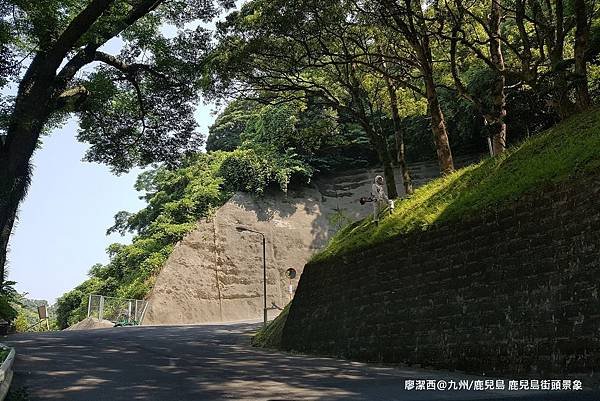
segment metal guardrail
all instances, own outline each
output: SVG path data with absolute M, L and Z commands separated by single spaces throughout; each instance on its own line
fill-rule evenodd
M 145 315 L 148 305 L 148 301 L 144 300 L 111 297 L 95 294 L 90 294 L 88 301 L 88 318 L 93 317 L 102 320 L 108 320 L 114 323 L 122 325 L 137 325 L 141 324 Z
M 15 351 L 12 347 L 10 351 L 6 358 L 0 366 L 0 401 L 4 400 L 9 390 L 13 377 L 13 369 L 12 369 L 15 357 Z

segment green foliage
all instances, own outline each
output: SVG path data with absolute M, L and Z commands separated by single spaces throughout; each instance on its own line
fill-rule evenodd
M 18 314 L 17 310 L 14 308 L 10 301 L 9 301 L 3 297 L 0 297 L 0 319 L 4 320 L 8 322 L 11 322 L 16 319 L 16 318 Z
M 287 166 L 292 157 L 297 164 L 305 164 L 317 172 L 339 167 L 348 168 L 369 163 L 371 149 L 365 134 L 360 128 L 356 130 L 348 124 L 346 116 L 340 116 L 330 108 L 317 103 L 312 99 L 305 101 L 298 100 L 281 104 L 263 104 L 252 100 L 236 99 L 231 102 L 217 118 L 214 124 L 210 127 L 207 142 L 207 151 L 245 149 L 251 149 L 258 153 L 275 159 Z M 248 187 L 252 188 L 257 183 L 249 183 Z
M 335 227 L 336 231 L 341 229 L 352 222 L 351 216 L 348 215 L 345 211 L 345 209 L 335 209 L 331 215 L 327 216 L 330 226 Z
M 49 325 L 51 330 L 56 329 L 56 321 L 53 317 L 53 308 L 48 306 L 48 302 L 44 300 L 34 300 L 25 298 L 24 295 L 20 294 L 17 303 L 13 303 L 13 306 L 16 310 L 18 314 L 14 322 L 15 327 L 17 332 L 35 332 L 48 331 L 46 322 L 40 323 L 38 311 L 38 306 L 44 305 L 47 307 L 47 311 L 50 317 Z
M 79 286 L 75 289 L 65 294 L 57 300 L 56 317 L 57 315 L 57 325 L 60 330 L 64 329 L 77 322 L 79 317 L 82 313 L 73 314 L 74 311 L 81 306 L 82 301 L 86 298 L 86 294 L 82 292 L 80 288 L 90 280 Z
M 4 348 L 4 347 L 0 349 L 0 364 L 7 358 L 10 353 L 10 348 Z
M 398 202 L 393 215 L 381 221 L 378 226 L 373 225 L 370 218 L 356 222 L 344 228 L 331 240 L 327 248 L 315 256 L 312 260 L 322 260 L 375 245 L 400 235 L 416 230 L 424 230 L 433 225 L 473 215 L 515 199 L 524 193 L 554 182 L 560 182 L 579 175 L 596 174 L 600 165 L 600 109 L 596 108 L 587 113 L 574 116 L 555 127 L 514 147 L 500 156 L 486 159 L 478 164 L 469 166 L 445 177 L 439 178 L 416 190 L 413 196 Z
M 274 320 L 268 323 L 266 327 L 263 327 L 252 337 L 251 344 L 256 347 L 278 349 L 281 345 L 281 340 L 284 327 L 288 316 L 291 303 L 289 303 Z
M 263 145 L 282 154 L 291 148 L 300 155 L 308 162 L 317 152 L 325 147 L 330 147 L 340 140 L 337 125 L 337 115 L 332 109 L 310 102 L 294 101 L 289 103 L 274 105 L 269 105 L 259 108 L 248 122 L 245 130 L 241 137 L 246 146 Z
M 224 160 L 219 170 L 219 175 L 223 178 L 225 187 L 235 191 L 242 191 L 262 195 L 268 187 L 277 184 L 282 191 L 286 192 L 291 179 L 296 178 L 306 181 L 312 176 L 313 170 L 310 166 L 300 160 L 295 153 L 289 152 L 282 155 L 273 151 L 248 149 L 239 149 L 229 154 Z
M 270 153 L 260 153 L 250 148 L 231 152 L 215 152 L 190 156 L 182 167 L 173 170 L 162 167 L 142 173 L 138 178 L 136 188 L 144 193 L 147 206 L 136 213 L 119 212 L 115 217 L 115 225 L 108 230 L 123 233 L 129 231 L 137 233 L 130 245 L 112 244 L 107 250 L 111 261 L 105 265 L 96 264 L 89 271 L 90 278 L 58 299 L 56 314 L 59 328 L 63 329 L 87 317 L 88 294 L 99 294 L 124 298 L 144 298 L 152 286 L 156 275 L 171 253 L 174 245 L 195 227 L 198 219 L 208 217 L 229 199 L 235 189 L 261 194 L 270 186 L 276 185 L 285 190 L 291 179 L 308 179 L 312 173 L 311 168 L 296 160 L 294 155 L 287 156 Z
M 106 163 L 118 174 L 138 165 L 146 166 L 158 161 L 178 166 L 182 157 L 201 148 L 202 138 L 196 130 L 194 111 L 200 97 L 198 87 L 202 77 L 200 64 L 211 47 L 211 32 L 201 27 L 191 29 L 186 24 L 211 20 L 224 10 L 234 6 L 231 0 L 158 0 L 119 0 L 104 2 L 85 0 L 43 0 L 5 0 L 0 6 L 0 89 L 12 84 L 15 89 L 22 84 L 30 86 L 46 85 L 53 99 L 38 99 L 45 107 L 38 118 L 45 131 L 63 122 L 72 114 L 77 114 L 80 122 L 79 140 L 90 144 L 85 156 L 85 160 Z M 16 91 L 12 88 L 0 94 L 0 135 L 13 136 L 7 121 L 23 118 L 21 111 L 14 107 L 17 98 L 24 100 L 31 88 L 12 96 Z M 122 45 L 117 54 L 102 53 L 102 45 L 118 36 Z M 175 28 L 166 35 L 165 23 Z M 35 82 L 38 76 L 43 76 L 42 82 Z M 101 10 L 105 12 L 95 14 L 94 9 Z
M 8 322 L 15 320 L 18 314 L 16 307 L 19 303 L 20 296 L 18 292 L 15 290 L 14 286 L 16 282 L 6 280 L 8 273 L 9 272 L 5 269 L 3 273 L 3 277 L 2 281 L 0 285 L 0 320 L 4 320 Z
M 229 103 L 225 109 L 219 115 L 213 124 L 209 128 L 209 134 L 207 138 L 206 147 L 207 152 L 220 150 L 227 151 L 234 151 L 241 143 L 241 136 L 246 129 L 247 123 L 258 104 L 254 102 L 240 99 L 236 99 Z

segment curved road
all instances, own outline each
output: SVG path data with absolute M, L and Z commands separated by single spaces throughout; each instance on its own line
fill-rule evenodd
M 500 400 L 599 400 L 599 393 L 586 392 L 547 394 L 496 392 L 417 392 L 404 390 L 404 379 L 486 379 L 457 374 L 404 368 L 383 367 L 334 359 L 290 354 L 261 350 L 249 346 L 249 339 L 258 324 L 239 323 L 218 325 L 137 327 L 16 335 L 5 338 L 4 342 L 17 348 L 14 385 L 26 387 L 32 401 L 41 400 L 97 401 L 140 400 L 165 401 L 254 400 L 349 400 L 466 400 L 477 399 Z

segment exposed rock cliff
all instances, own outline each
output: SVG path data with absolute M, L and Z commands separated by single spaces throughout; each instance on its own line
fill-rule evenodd
M 274 306 L 283 307 L 290 299 L 289 286 L 291 281 L 284 275 L 287 268 L 294 268 L 299 274 L 290 284 L 295 287 L 305 264 L 314 252 L 322 247 L 342 225 L 372 213 L 371 203 L 361 206 L 357 199 L 369 195 L 373 178 L 380 173 L 377 169 L 347 172 L 317 179 L 309 187 L 291 190 L 287 194 L 272 191 L 261 198 L 238 192 L 208 220 L 199 221 L 197 229 L 189 234 L 178 244 L 157 278 L 155 285 L 148 298 L 149 305 L 143 324 L 170 324 L 214 322 L 254 319 L 262 316 L 263 294 L 262 238 L 258 234 L 237 231 L 236 226 L 243 226 L 264 233 L 266 237 L 267 285 L 268 304 L 271 316 L 278 311 Z M 437 163 L 420 163 L 411 166 L 415 186 L 419 185 L 438 175 Z M 402 191 L 401 175 L 396 173 L 398 189 Z M 462 159 L 463 164 L 473 159 Z

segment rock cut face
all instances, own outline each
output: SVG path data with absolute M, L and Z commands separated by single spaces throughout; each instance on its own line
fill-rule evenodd
M 315 180 L 311 186 L 292 190 L 285 194 L 280 191 L 272 191 L 260 197 L 238 192 L 209 219 L 199 221 L 196 229 L 179 242 L 159 274 L 148 298 L 149 305 L 142 324 L 185 324 L 236 321 L 261 318 L 263 314 L 263 252 L 261 235 L 236 229 L 239 225 L 265 234 L 266 241 L 267 305 L 270 319 L 291 300 L 290 285 L 295 289 L 305 264 L 315 252 L 324 247 L 335 232 L 345 224 L 367 216 L 372 212 L 371 204 L 360 205 L 359 198 L 370 194 L 373 178 L 382 172 L 375 169 L 358 171 L 351 171 Z M 437 163 L 420 163 L 411 166 L 415 187 L 438 175 Z M 288 268 L 296 269 L 297 275 L 292 281 L 287 278 L 285 273 Z M 398 191 L 402 193 L 401 175 L 396 171 Z
M 287 268 L 294 268 L 300 274 L 304 264 L 316 249 L 321 248 L 327 235 L 321 231 L 328 229 L 318 199 L 318 192 L 312 188 L 301 192 L 306 196 L 302 200 L 280 194 L 268 194 L 262 199 L 256 199 L 248 194 L 237 193 L 208 220 L 200 221 L 196 230 L 187 235 L 175 248 L 158 277 L 149 298 L 149 306 L 144 319 L 144 324 L 167 324 L 234 321 L 262 317 L 263 305 L 263 257 L 262 236 L 251 232 L 240 232 L 235 228 L 240 226 L 264 233 L 266 240 L 267 290 L 268 308 L 274 303 L 281 308 L 290 300 L 288 289 L 289 281 L 285 275 Z

